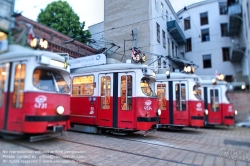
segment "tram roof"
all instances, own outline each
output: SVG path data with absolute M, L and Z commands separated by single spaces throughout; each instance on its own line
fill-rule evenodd
M 39 50 L 36 50 L 29 48 L 14 44 L 10 44 L 9 47 L 8 51 L 2 54 L 0 54 L 0 60 L 9 60 L 18 58 L 29 57 L 43 56 L 42 55 L 48 56 L 55 60 L 64 61 L 66 59 L 58 54 L 52 52 Z
M 198 78 L 200 80 L 198 75 L 193 74 L 189 74 L 183 73 L 172 72 L 171 74 L 170 72 L 170 78 L 168 79 L 167 78 L 166 74 L 156 74 L 156 80 L 166 80 L 166 79 L 168 80 L 173 79 L 183 79 Z
M 95 66 L 88 67 L 84 67 L 75 69 L 71 69 L 71 73 L 76 73 L 91 72 L 95 72 L 108 71 L 121 70 L 126 71 L 124 70 L 137 69 L 148 69 L 150 68 L 146 65 L 137 64 L 125 63 L 116 63 L 114 64 L 107 64 Z
M 201 84 L 204 85 L 212 85 L 212 79 L 208 80 L 200 79 Z M 225 81 L 222 81 L 216 80 L 216 85 L 226 85 L 229 84 Z
M 215 76 L 200 76 L 201 80 L 200 79 L 201 84 L 206 85 L 212 85 L 212 79 L 215 79 Z M 216 84 L 219 85 L 226 85 L 229 84 L 225 81 L 216 79 Z

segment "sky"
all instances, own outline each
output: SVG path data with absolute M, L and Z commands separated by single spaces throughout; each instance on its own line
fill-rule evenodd
M 71 6 L 76 14 L 80 17 L 80 22 L 85 21 L 85 29 L 86 29 L 90 26 L 98 23 L 103 21 L 104 19 L 104 0 L 67 0 L 67 1 Z M 14 11 L 17 12 L 22 12 L 22 15 L 32 20 L 36 21 L 37 17 L 40 12 L 40 9 L 45 9 L 47 5 L 56 0 L 16 0 L 15 5 Z M 204 0 L 170 0 L 171 3 L 176 12 L 177 12 L 185 6 L 198 2 L 202 1 Z

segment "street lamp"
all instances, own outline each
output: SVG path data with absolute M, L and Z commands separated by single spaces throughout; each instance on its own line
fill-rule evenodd
M 185 67 L 184 65 L 184 70 L 186 73 L 190 73 L 193 74 L 195 70 L 194 66 L 186 65 Z

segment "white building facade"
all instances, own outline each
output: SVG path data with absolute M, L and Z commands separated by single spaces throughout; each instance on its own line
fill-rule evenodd
M 186 37 L 186 44 L 183 49 L 185 50 L 185 58 L 199 65 L 199 66 L 195 73 L 198 75 L 202 75 L 215 76 L 216 73 L 224 74 L 227 82 L 244 82 L 248 85 L 249 71 L 248 63 L 247 61 L 249 56 L 245 49 L 245 41 L 240 34 L 246 32 L 241 26 L 242 22 L 236 21 L 234 19 L 240 19 L 241 15 L 237 12 L 242 12 L 240 3 L 236 8 L 230 9 L 230 5 L 228 6 L 230 0 L 206 0 L 186 7 L 178 12 L 177 13 L 178 17 L 183 19 L 182 20 L 180 25 Z M 240 16 L 234 17 L 235 13 Z M 235 3 L 234 1 L 231 5 Z M 233 20 L 232 22 L 231 16 Z
M 103 31 L 103 37 L 107 40 L 111 41 L 120 47 L 116 52 L 109 52 L 110 56 L 118 60 L 122 60 L 131 59 L 131 48 L 136 48 L 138 49 L 147 56 L 146 64 L 151 64 L 156 70 L 159 68 L 167 68 L 172 71 L 176 69 L 183 70 L 185 64 L 191 64 L 191 62 L 185 60 L 179 48 L 185 44 L 185 37 L 178 23 L 180 21 L 170 3 L 169 0 L 156 0 L 148 1 L 134 0 L 129 2 L 121 0 L 105 0 L 104 5 L 104 29 L 99 29 L 100 32 Z M 97 33 L 92 31 L 91 29 L 97 29 L 90 25 L 89 29 L 93 39 L 98 40 Z

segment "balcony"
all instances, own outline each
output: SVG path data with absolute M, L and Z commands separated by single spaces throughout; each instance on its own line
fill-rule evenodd
M 230 50 L 230 58 L 231 62 L 241 62 L 244 56 L 245 52 L 245 47 L 241 46 L 238 44 L 233 44 Z
M 171 20 L 173 21 L 168 21 L 167 24 L 167 30 L 179 45 L 185 44 L 186 43 L 186 39 L 184 34 L 180 27 L 176 21 L 177 20 Z
M 234 3 L 236 4 L 233 4 L 229 6 L 228 7 L 229 23 L 229 34 L 230 36 L 239 35 L 240 29 L 241 31 L 242 19 L 242 9 L 240 4 Z

